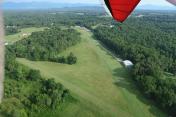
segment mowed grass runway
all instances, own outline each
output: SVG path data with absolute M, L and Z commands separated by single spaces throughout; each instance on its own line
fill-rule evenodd
M 11 35 L 5 36 L 5 41 L 10 44 L 13 44 L 15 42 L 25 38 L 25 37 L 29 36 L 32 32 L 42 31 L 46 28 L 44 27 L 37 28 L 35 27 L 31 27 L 29 28 L 24 28 L 19 31 L 21 32 Z
M 143 97 L 138 91 L 130 77 L 129 77 L 127 72 L 116 59 L 112 57 L 108 51 L 100 45 L 97 41 L 92 38 L 92 33 L 85 30 L 77 27 L 77 31 L 81 32 L 82 42 L 73 47 L 70 48 L 63 52 L 62 55 L 67 55 L 72 51 L 78 58 L 78 63 L 74 65 L 68 65 L 49 62 L 33 62 L 22 58 L 18 58 L 17 61 L 31 68 L 37 69 L 41 71 L 42 75 L 48 78 L 54 78 L 58 82 L 62 83 L 65 87 L 69 89 L 74 97 L 78 100 L 78 102 L 66 104 L 61 107 L 60 111 L 56 111 L 52 116 L 75 117 L 164 117 L 165 115 L 161 112 L 154 106 Z M 46 113 L 42 116 L 51 116 L 51 113 Z

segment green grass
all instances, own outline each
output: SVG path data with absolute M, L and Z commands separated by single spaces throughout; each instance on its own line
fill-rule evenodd
M 33 62 L 22 58 L 18 58 L 17 61 L 31 68 L 38 69 L 41 71 L 42 75 L 48 78 L 54 78 L 58 82 L 62 83 L 65 87 L 69 89 L 74 97 L 79 101 L 75 103 L 67 104 L 63 105 L 60 110 L 54 113 L 45 111 L 42 116 L 46 117 L 52 114 L 52 116 L 75 117 L 164 117 L 165 115 L 148 101 L 143 97 L 135 86 L 134 83 L 129 76 L 127 72 L 115 58 L 111 56 L 111 54 L 95 40 L 92 37 L 92 33 L 79 28 L 76 29 L 82 34 L 82 42 L 73 47 L 70 48 L 63 52 L 62 55 L 67 55 L 72 51 L 78 58 L 78 63 L 75 65 L 68 65 L 49 62 Z
M 33 27 L 29 27 L 31 28 L 24 28 L 20 30 L 21 32 L 11 35 L 9 35 L 5 36 L 5 41 L 10 44 L 14 44 L 13 43 L 22 39 L 24 39 L 24 37 L 27 37 L 22 34 L 27 34 L 28 37 L 32 32 L 42 31 L 46 28 L 44 27 L 39 28 Z

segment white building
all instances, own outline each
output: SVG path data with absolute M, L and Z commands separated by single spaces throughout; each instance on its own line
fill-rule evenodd
M 28 35 L 27 33 L 23 33 L 22 36 L 24 37 Z
M 114 26 L 115 25 L 110 25 L 110 28 L 113 28 Z
M 122 62 L 125 67 L 127 68 L 131 68 L 134 64 L 129 60 L 125 60 Z
M 6 42 L 5 45 L 6 46 L 9 44 Z

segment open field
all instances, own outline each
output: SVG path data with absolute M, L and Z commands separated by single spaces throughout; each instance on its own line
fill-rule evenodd
M 59 112 L 52 113 L 53 116 L 58 115 L 56 116 L 71 117 L 164 117 L 165 115 L 161 112 L 154 106 L 144 98 L 139 92 L 132 81 L 127 72 L 114 57 L 112 57 L 110 53 L 95 40 L 92 37 L 92 33 L 87 31 L 80 28 L 76 28 L 82 35 L 82 42 L 79 44 L 66 50 L 60 55 L 67 55 L 72 51 L 78 58 L 78 63 L 75 65 L 68 65 L 49 62 L 35 62 L 20 58 L 16 59 L 21 63 L 34 69 L 38 69 L 41 71 L 42 75 L 48 78 L 53 78 L 57 81 L 61 83 L 67 88 L 71 91 L 72 95 L 79 101 L 75 103 L 67 104 L 63 105 Z M 51 113 L 49 112 L 41 116 L 45 117 L 51 115 Z
M 29 28 L 25 28 L 21 29 L 21 32 L 11 35 L 5 36 L 5 41 L 10 44 L 14 44 L 13 43 L 22 39 L 28 36 L 33 32 L 41 31 L 45 29 L 44 27 L 39 28 L 33 27 Z

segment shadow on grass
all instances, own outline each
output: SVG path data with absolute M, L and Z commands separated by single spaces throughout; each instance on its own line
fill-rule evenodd
M 115 80 L 114 78 L 115 82 L 116 83 L 114 83 L 117 87 L 126 89 L 129 93 L 134 94 L 139 101 L 140 99 L 140 101 L 148 106 L 149 106 L 149 110 L 153 116 L 160 117 L 167 117 L 167 115 L 161 111 L 161 110 L 157 108 L 156 104 L 145 97 L 144 96 L 140 90 L 136 85 L 134 81 L 127 70 L 125 68 L 121 67 L 120 68 L 116 68 L 113 72 L 113 75 L 118 77 Z M 98 42 L 96 45 L 97 46 L 102 50 L 106 52 L 106 54 L 110 56 L 114 59 L 115 59 L 120 62 L 121 61 L 118 56 L 117 56 L 109 49 L 108 49 L 106 45 L 105 45 L 100 41 L 96 40 L 94 36 L 91 37 Z
M 134 94 L 139 101 L 140 99 L 140 101 L 148 106 L 149 106 L 149 110 L 154 116 L 159 117 L 166 117 L 165 113 L 161 112 L 162 111 L 158 109 L 154 102 L 151 101 L 145 97 L 144 96 L 138 87 L 136 86 L 134 81 L 130 76 L 127 70 L 122 67 L 120 68 L 118 68 L 113 71 L 113 75 L 119 77 L 115 79 L 115 83 L 114 83 L 117 87 L 126 89 L 126 90 L 132 94 Z
M 92 39 L 96 41 L 97 41 L 96 47 L 97 46 L 98 47 L 105 52 L 107 52 L 105 53 L 113 58 L 111 59 L 116 59 L 120 57 L 117 56 L 112 52 L 111 51 L 107 46 L 100 41 L 95 38 L 97 37 L 92 36 Z

